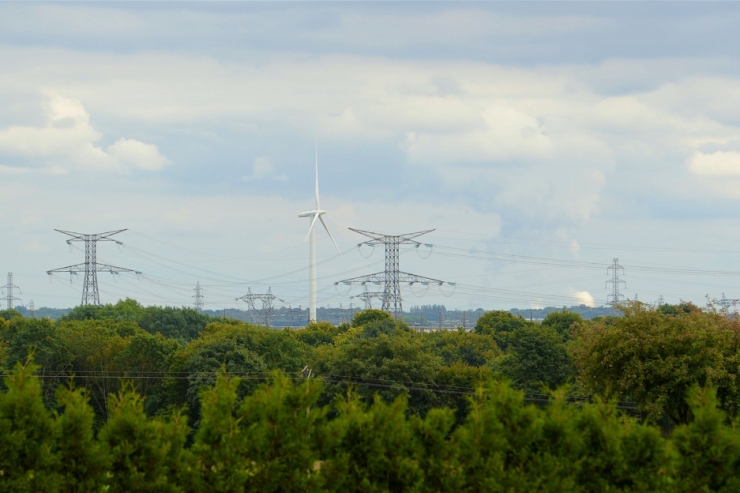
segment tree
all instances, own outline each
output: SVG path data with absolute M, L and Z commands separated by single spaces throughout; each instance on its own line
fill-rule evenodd
M 68 372 L 75 375 L 76 384 L 88 388 L 93 407 L 98 415 L 102 417 L 106 416 L 108 395 L 118 391 L 124 368 L 118 366 L 116 360 L 120 353 L 124 351 L 129 342 L 127 338 L 121 337 L 116 329 L 121 324 L 111 320 L 60 321 L 54 332 L 56 337 L 61 341 L 71 354 L 72 358 L 72 365 Z M 129 322 L 122 323 L 128 328 Z
M 550 389 L 554 389 L 567 381 L 572 372 L 572 364 L 565 345 L 562 341 L 562 337 L 551 327 L 524 326 L 511 332 L 508 340 L 509 344 L 507 353 L 500 362 L 502 373 L 511 380 L 514 387 L 536 392 L 541 391 L 543 386 Z
M 13 318 L 23 318 L 23 315 L 18 311 L 14 309 L 6 309 L 4 310 L 0 310 L 0 319 L 5 320 L 10 320 Z
M 99 433 L 99 439 L 111 460 L 109 492 L 181 492 L 184 485 L 192 486 L 192 473 L 195 468 L 192 454 L 184 448 L 189 429 L 183 416 L 176 414 L 169 421 L 153 418 L 147 419 L 143 406 L 143 401 L 130 384 L 125 384 L 117 394 L 111 394 L 108 399 L 109 417 Z
M 184 344 L 198 337 L 205 329 L 208 324 L 218 320 L 223 320 L 199 312 L 191 308 L 186 307 L 180 308 L 151 306 L 146 308 L 144 313 L 138 321 L 139 325 L 146 331 L 153 334 L 160 333 L 165 337 L 175 339 Z
M 217 374 L 223 370 L 233 376 L 242 376 L 237 391 L 239 400 L 254 390 L 261 379 L 266 378 L 270 368 L 260 353 L 267 329 L 263 329 L 239 322 L 233 323 L 211 323 L 200 336 L 173 355 L 169 378 L 165 384 L 168 404 L 176 409 L 187 403 L 190 412 L 191 422 L 197 425 L 200 418 L 199 396 L 202 389 L 215 385 Z M 279 348 L 274 350 L 279 355 Z
M 256 492 L 300 492 L 322 491 L 322 478 L 319 471 L 315 466 L 321 459 L 320 446 L 325 440 L 324 420 L 327 409 L 315 405 L 323 390 L 321 382 L 314 379 L 307 380 L 298 385 L 284 375 L 275 372 L 270 383 L 261 385 L 253 394 L 245 398 L 238 410 L 242 420 L 240 424 L 241 431 L 247 436 L 245 452 L 255 466 L 255 471 L 248 483 L 248 490 Z
M 352 323 L 352 327 L 357 327 L 364 326 L 371 322 L 388 321 L 393 321 L 392 316 L 387 312 L 382 310 L 376 309 L 369 309 L 356 313 L 353 319 Z
M 714 312 L 688 311 L 669 315 L 641 304 L 624 306 L 624 315 L 611 325 L 600 323 L 581 326 L 577 331 L 571 349 L 578 375 L 578 381 L 587 390 L 602 396 L 634 400 L 651 418 L 656 419 L 664 414 L 675 424 L 688 424 L 692 415 L 690 406 L 685 401 L 688 389 L 694 386 L 715 386 L 721 407 L 732 416 L 736 416 L 740 405 L 740 382 L 738 378 L 738 345 L 740 333 L 740 323 Z
M 520 316 L 515 316 L 507 311 L 489 311 L 479 318 L 474 329 L 475 333 L 493 336 L 500 348 L 506 350 L 508 343 L 509 334 L 515 330 L 532 324 Z
M 441 357 L 446 365 L 450 365 L 456 362 L 461 362 L 471 366 L 479 367 L 493 362 L 501 353 L 494 340 L 489 336 L 467 331 L 461 328 L 457 330 L 431 332 L 433 333 L 423 335 L 425 342 L 432 351 Z
M 740 435 L 736 428 L 724 426 L 726 415 L 717 408 L 716 392 L 712 389 L 701 389 L 693 387 L 688 391 L 687 402 L 695 418 L 692 423 L 678 427 L 672 432 L 674 447 L 678 455 L 676 478 L 677 491 L 689 493 L 700 491 L 718 491 L 731 492 L 740 490 L 740 479 L 737 472 L 740 468 Z
M 51 319 L 34 319 L 14 318 L 9 321 L 9 327 L 2 333 L 8 344 L 5 363 L 6 367 L 12 367 L 17 363 L 24 363 L 31 354 L 43 380 L 43 392 L 44 400 L 49 406 L 53 407 L 55 400 L 56 389 L 67 379 L 73 369 L 74 355 L 64 340 L 59 336 Z
M 325 346 L 317 349 L 313 368 L 318 374 L 338 383 L 327 386 L 328 393 L 332 395 L 345 390 L 347 385 L 356 382 L 358 386 L 357 393 L 367 402 L 371 402 L 374 394 L 378 394 L 387 402 L 391 402 L 399 395 L 408 395 L 409 412 L 422 414 L 435 405 L 437 398 L 436 394 L 429 389 L 435 388 L 435 380 L 442 365 L 441 359 L 424 348 L 423 334 L 397 329 L 391 335 L 381 334 L 376 337 L 365 337 L 363 327 L 358 327 L 338 337 L 334 346 Z
M 584 322 L 583 318 L 578 314 L 564 309 L 561 311 L 554 311 L 546 315 L 541 324 L 544 327 L 549 327 L 555 330 L 561 336 L 563 340 L 568 340 L 570 331 L 573 326 Z
M 109 458 L 107 452 L 95 438 L 93 430 L 95 414 L 88 402 L 86 389 L 75 389 L 71 387 L 60 387 L 57 393 L 57 401 L 60 405 L 61 414 L 57 415 L 58 434 L 55 449 L 61 465 L 60 491 L 67 492 L 97 492 L 107 489 L 107 473 L 110 467 Z
M 339 334 L 345 332 L 348 328 L 346 324 L 342 326 L 335 326 L 328 322 L 310 322 L 305 328 L 295 331 L 295 335 L 298 340 L 310 346 L 318 346 L 328 344 L 332 344 L 335 337 Z
M 406 420 L 406 401 L 403 395 L 387 404 L 377 396 L 369 407 L 351 393 L 336 403 L 340 415 L 330 423 L 328 433 L 336 438 L 328 445 L 325 455 L 327 459 L 321 467 L 321 472 L 326 478 L 327 490 L 335 492 L 410 491 L 423 491 L 423 472 L 419 466 L 413 433 Z
M 0 393 L 0 472 L 0 491 L 25 492 L 41 491 L 48 492 L 59 491 L 59 457 L 54 450 L 58 427 L 51 413 L 44 404 L 40 382 L 33 374 L 39 367 L 27 361 L 24 366 L 18 361 L 12 374 L 4 379 L 8 391 Z

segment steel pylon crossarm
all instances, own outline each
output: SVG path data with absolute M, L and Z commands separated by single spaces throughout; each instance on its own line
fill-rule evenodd
M 90 304 L 95 305 L 100 305 L 98 282 L 97 277 L 97 272 L 108 272 L 115 275 L 122 273 L 135 272 L 138 276 L 141 272 L 130 269 L 104 264 L 97 263 L 96 254 L 96 246 L 98 241 L 113 241 L 121 245 L 120 241 L 110 238 L 114 235 L 126 231 L 126 229 L 115 230 L 102 233 L 90 234 L 86 234 L 56 229 L 54 230 L 71 237 L 66 242 L 71 245 L 72 242 L 80 241 L 85 243 L 85 262 L 82 264 L 77 264 L 47 271 L 48 275 L 64 272 L 71 275 L 79 273 L 84 273 L 84 280 L 81 304 L 86 305 Z
M 359 283 L 365 284 L 369 282 L 376 284 L 383 283 L 384 287 L 382 295 L 382 309 L 391 313 L 396 317 L 402 310 L 402 301 L 400 283 L 407 283 L 412 284 L 418 282 L 443 284 L 443 281 L 400 271 L 400 245 L 412 245 L 417 248 L 423 244 L 413 239 L 425 234 L 430 233 L 433 229 L 398 235 L 388 235 L 352 228 L 348 228 L 352 231 L 371 239 L 360 243 L 358 247 L 365 245 L 373 246 L 380 244 L 384 245 L 385 254 L 385 270 L 381 272 L 339 281 L 335 285 L 341 282 L 346 284 Z M 371 295 L 363 292 L 363 295 L 357 296 L 366 301 L 368 307 Z
M 72 237 L 74 239 L 66 241 L 88 241 L 94 237 L 94 241 L 117 241 L 110 238 L 112 235 L 118 234 L 127 230 L 128 229 L 123 229 L 105 232 L 104 233 L 88 234 L 79 233 L 63 230 L 57 229 L 53 230 Z

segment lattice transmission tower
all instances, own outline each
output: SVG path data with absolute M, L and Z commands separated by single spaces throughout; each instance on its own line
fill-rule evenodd
M 400 284 L 405 283 L 412 285 L 416 283 L 428 285 L 432 283 L 440 286 L 446 283 L 440 280 L 400 271 L 399 263 L 401 245 L 411 245 L 417 248 L 423 244 L 413 239 L 433 231 L 433 229 L 400 235 L 387 235 L 350 228 L 348 229 L 370 238 L 371 240 L 358 244 L 358 248 L 364 244 L 371 246 L 378 244 L 384 245 L 385 255 L 385 271 L 335 282 L 335 286 L 341 283 L 347 284 L 360 283 L 364 285 L 368 283 L 383 284 L 382 301 L 381 309 L 393 314 L 394 318 L 398 317 L 399 312 L 402 312 L 402 298 Z M 356 297 L 365 300 L 366 308 L 370 306 L 369 298 L 376 297 L 378 293 L 370 293 L 366 292 Z
M 625 301 L 625 297 L 621 294 L 619 289 L 622 284 L 626 287 L 626 282 L 620 279 L 620 272 L 624 275 L 624 268 L 619 263 L 617 258 L 614 258 L 611 266 L 607 268 L 607 274 L 611 273 L 612 279 L 606 282 L 606 284 L 612 283 L 612 293 L 607 296 L 607 304 L 615 306 Z
M 84 234 L 55 229 L 55 231 L 72 237 L 65 242 L 71 246 L 73 242 L 85 242 L 85 263 L 73 265 L 48 271 L 47 274 L 51 276 L 55 273 L 70 273 L 70 283 L 73 275 L 84 273 L 84 280 L 81 305 L 99 305 L 100 301 L 97 274 L 99 272 L 108 272 L 114 275 L 132 272 L 140 276 L 141 272 L 130 269 L 104 264 L 97 263 L 96 257 L 97 243 L 104 241 L 112 241 L 119 245 L 124 245 L 119 241 L 111 238 L 112 236 L 127 230 L 125 229 L 95 234 Z
M 14 308 L 14 301 L 20 301 L 22 305 L 22 300 L 14 296 L 14 289 L 17 289 L 22 295 L 21 289 L 13 284 L 13 273 L 8 271 L 7 278 L 7 282 L 5 286 L 0 288 L 1 292 L 5 295 L 4 298 L 6 302 L 7 309 L 10 310 Z
M 722 294 L 722 298 L 717 302 L 724 310 L 729 311 L 730 308 L 736 307 L 739 302 L 740 304 L 740 299 L 730 299 L 726 298 L 724 291 Z
M 194 306 L 195 310 L 199 311 L 199 312 L 203 310 L 204 304 L 204 300 L 203 289 L 198 281 L 195 288 L 194 287 L 195 295 L 192 297 L 195 298 Z
M 268 327 L 270 327 L 274 311 L 273 302 L 277 298 L 280 302 L 284 302 L 271 293 L 271 288 L 268 288 L 267 293 L 262 294 L 252 293 L 251 288 L 248 288 L 248 293 L 242 297 L 236 298 L 236 301 L 242 300 L 247 303 L 249 316 L 252 323 L 261 323 Z M 261 301 L 261 308 L 259 311 L 256 306 L 257 301 Z
M 350 299 L 357 298 L 364 302 L 365 310 L 372 308 L 372 299 L 376 298 L 383 301 L 383 291 L 378 291 L 370 292 L 368 289 L 367 284 L 363 283 L 363 291 L 361 294 L 350 297 Z

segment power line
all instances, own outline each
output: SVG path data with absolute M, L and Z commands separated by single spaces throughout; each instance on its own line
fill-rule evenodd
M 14 308 L 14 301 L 20 301 L 22 305 L 22 300 L 14 296 L 14 289 L 17 289 L 22 295 L 21 289 L 13 284 L 13 273 L 8 271 L 7 278 L 7 283 L 4 287 L 0 288 L 5 294 L 5 298 L 7 305 L 7 309 L 10 310 Z
M 384 285 L 382 297 L 382 309 L 393 314 L 394 318 L 398 318 L 398 313 L 402 311 L 402 299 L 400 287 L 400 283 L 406 282 L 410 285 L 417 283 L 425 284 L 434 283 L 441 286 L 445 282 L 439 280 L 400 271 L 399 263 L 400 263 L 399 247 L 404 244 L 409 244 L 418 249 L 422 244 L 414 239 L 435 230 L 427 230 L 401 235 L 389 235 L 349 228 L 350 230 L 372 239 L 359 244 L 358 248 L 363 245 L 374 246 L 381 243 L 384 247 L 385 255 L 385 271 L 336 282 L 336 286 L 340 282 L 345 284 L 360 283 L 364 285 L 369 282 Z M 366 292 L 362 296 L 368 306 L 371 295 Z
M 263 323 L 266 327 L 270 327 L 274 310 L 273 301 L 278 298 L 271 293 L 271 288 L 268 288 L 267 293 L 261 294 L 252 293 L 251 288 L 248 288 L 248 293 L 242 297 L 236 298 L 236 302 L 240 300 L 247 303 L 249 316 L 252 323 L 257 323 L 257 315 L 258 311 L 255 302 L 257 301 L 261 301 L 261 316 L 259 321 Z M 284 300 L 278 300 L 282 302 Z
M 198 280 L 194 289 L 195 293 L 194 297 L 195 299 L 194 307 L 198 312 L 202 311 L 204 306 L 204 301 L 203 290 Z
M 135 272 L 137 275 L 142 273 L 130 269 L 104 264 L 97 263 L 97 243 L 101 241 L 113 241 L 122 246 L 122 243 L 110 237 L 127 230 L 125 229 L 96 234 L 84 234 L 55 229 L 55 231 L 72 237 L 66 241 L 68 245 L 72 246 L 72 242 L 85 242 L 85 263 L 65 267 L 51 270 L 46 273 L 51 276 L 54 273 L 69 273 L 70 277 L 79 273 L 84 273 L 85 278 L 83 288 L 81 305 L 100 305 L 100 301 L 97 274 L 97 272 L 109 272 L 113 275 L 117 275 L 125 272 Z
M 620 284 L 624 284 L 626 288 L 626 282 L 620 279 L 620 272 L 624 274 L 624 268 L 619 265 L 618 258 L 614 258 L 611 266 L 607 268 L 607 273 L 612 272 L 612 278 L 610 281 L 606 281 L 606 284 L 612 283 L 612 293 L 607 296 L 607 304 L 612 304 L 612 306 L 616 306 L 625 300 L 624 296 L 619 291 Z

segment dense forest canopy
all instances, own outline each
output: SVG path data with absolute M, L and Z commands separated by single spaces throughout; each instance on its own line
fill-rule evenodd
M 0 393 L 1 485 L 17 491 L 135 491 L 232 491 L 246 488 L 255 491 L 483 491 L 564 491 L 712 491 L 735 487 L 740 477 L 740 436 L 733 426 L 740 410 L 738 320 L 720 310 L 689 305 L 652 307 L 635 302 L 622 307 L 623 315 L 586 320 L 570 310 L 552 311 L 540 323 L 505 311 L 484 312 L 472 329 L 420 331 L 378 309 L 360 312 L 345 324 L 313 323 L 299 329 L 269 328 L 182 308 L 144 307 L 131 299 L 113 305 L 77 307 L 58 319 L 28 318 L 13 310 L 0 311 L 0 360 L 5 370 L 4 391 Z

